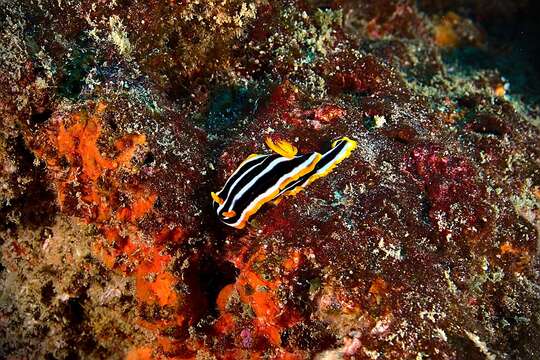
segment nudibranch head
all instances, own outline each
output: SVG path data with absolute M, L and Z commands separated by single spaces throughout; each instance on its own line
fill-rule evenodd
M 315 180 L 328 174 L 356 148 L 357 142 L 347 137 L 342 137 L 332 143 L 332 148 L 322 154 L 315 152 L 298 156 L 296 146 L 282 140 L 274 141 L 268 138 L 265 143 L 277 154 L 253 154 L 244 160 L 228 179 L 222 189 L 216 193 L 212 192 L 213 206 L 220 220 L 227 225 L 240 229 L 244 227 L 251 216 L 257 212 L 265 202 L 273 201 L 276 205 L 285 196 L 295 195 Z

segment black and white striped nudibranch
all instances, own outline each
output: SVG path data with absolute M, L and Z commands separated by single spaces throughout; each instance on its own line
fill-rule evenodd
M 357 145 L 356 141 L 343 137 L 333 142 L 331 149 L 322 154 L 317 152 L 303 155 L 297 155 L 297 148 L 285 141 L 280 140 L 275 142 L 268 138 L 265 143 L 277 154 L 253 154 L 246 158 L 229 178 L 222 189 L 216 193 L 211 193 L 214 208 L 221 221 L 230 226 L 240 229 L 245 226 L 250 216 L 256 213 L 264 203 L 271 201 L 278 202 L 285 196 L 296 194 L 318 178 L 326 176 L 330 172 L 355 149 Z

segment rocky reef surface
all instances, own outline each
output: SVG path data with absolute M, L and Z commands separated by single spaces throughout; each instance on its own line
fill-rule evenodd
M 538 359 L 540 355 L 540 281 L 539 277 L 540 187 L 540 125 L 537 8 L 533 1 L 346 1 L 272 1 L 0 0 L 0 359 Z M 265 150 L 265 137 L 291 140 L 301 152 L 320 151 L 340 135 L 356 139 L 358 148 L 330 174 L 295 196 L 262 208 L 242 231 L 224 226 L 215 216 L 209 193 L 218 189 L 247 155 Z

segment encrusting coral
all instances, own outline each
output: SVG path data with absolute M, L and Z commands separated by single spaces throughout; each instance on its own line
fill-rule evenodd
M 531 2 L 476 1 L 457 7 L 445 1 L 150 1 L 4 1 L 0 3 L 0 218 L 0 357 L 59 359 L 95 358 L 142 359 L 436 359 L 495 358 L 532 359 L 540 357 L 540 303 L 538 253 L 540 194 L 537 70 L 521 56 L 512 64 L 511 42 L 490 35 L 499 26 L 528 26 Z M 358 142 L 356 150 L 331 173 L 277 204 L 265 204 L 241 231 L 221 224 L 212 207 L 212 195 L 249 154 L 265 152 L 265 139 L 287 139 L 301 155 L 331 148 L 332 140 L 345 136 Z

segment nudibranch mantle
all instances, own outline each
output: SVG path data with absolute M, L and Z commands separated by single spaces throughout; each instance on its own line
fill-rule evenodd
M 266 139 L 266 145 L 276 153 L 274 154 L 252 154 L 244 160 L 228 179 L 222 189 L 216 193 L 211 193 L 214 208 L 221 221 L 227 225 L 240 229 L 244 228 L 250 217 L 258 211 L 263 204 L 270 201 L 277 203 L 285 196 L 295 195 L 314 181 L 327 175 L 357 147 L 357 142 L 345 136 L 332 143 L 331 149 L 322 154 L 317 152 L 299 155 L 296 147 L 288 142 L 281 140 L 274 142 L 271 138 Z

